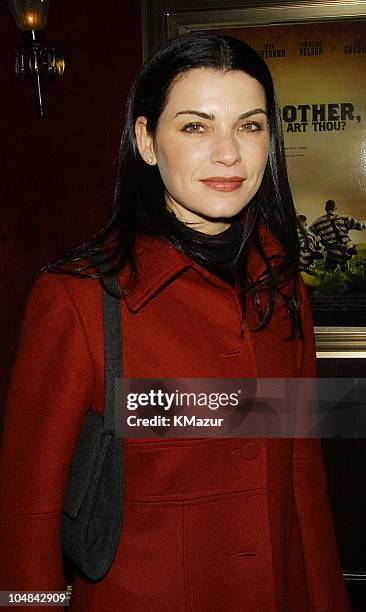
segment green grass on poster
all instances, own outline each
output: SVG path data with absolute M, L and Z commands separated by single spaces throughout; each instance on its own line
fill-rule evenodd
M 317 260 L 314 269 L 315 275 L 310 275 L 305 272 L 301 272 L 310 297 L 314 300 L 320 299 L 324 296 L 337 295 L 355 295 L 366 294 L 366 243 L 357 244 L 357 254 L 347 263 L 348 269 L 342 272 L 338 266 L 335 271 L 329 272 L 324 272 L 324 260 Z

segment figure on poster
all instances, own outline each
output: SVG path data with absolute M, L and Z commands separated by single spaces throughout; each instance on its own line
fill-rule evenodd
M 348 232 L 352 230 L 357 230 L 361 231 L 366 228 L 366 221 L 357 219 L 350 216 L 341 215 L 336 212 L 337 206 L 335 200 L 327 200 L 325 204 L 325 213 L 314 221 L 309 229 L 318 236 L 326 252 L 325 271 L 330 272 L 335 271 L 338 265 L 343 272 L 347 269 L 349 260 L 357 253 L 356 247 L 351 240 Z
M 300 251 L 299 270 L 304 271 L 311 275 L 315 275 L 316 273 L 314 269 L 316 260 L 323 259 L 325 258 L 321 251 L 321 242 L 319 237 L 311 229 L 307 227 L 307 217 L 302 214 L 298 214 L 298 234 L 300 246 Z

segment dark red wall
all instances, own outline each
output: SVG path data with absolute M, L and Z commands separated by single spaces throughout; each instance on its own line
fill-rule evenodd
M 1 158 L 0 291 L 0 405 L 3 405 L 9 372 L 15 352 L 17 335 L 27 283 L 36 270 L 53 258 L 88 238 L 102 226 L 110 210 L 113 196 L 116 158 L 123 121 L 125 101 L 129 86 L 141 64 L 141 38 L 140 5 L 138 0 L 110 0 L 105 3 L 95 0 L 72 2 L 52 0 L 46 41 L 63 49 L 67 67 L 61 79 L 46 85 L 47 115 L 39 120 L 35 110 L 31 82 L 18 82 L 13 75 L 13 55 L 15 48 L 21 44 L 21 37 L 5 1 L 0 1 L 0 84 Z

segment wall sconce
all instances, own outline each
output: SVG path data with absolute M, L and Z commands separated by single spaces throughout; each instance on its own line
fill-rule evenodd
M 23 39 L 23 46 L 17 49 L 15 56 L 15 74 L 18 79 L 24 79 L 28 70 L 32 78 L 37 110 L 40 117 L 44 117 L 44 101 L 42 83 L 43 80 L 51 80 L 59 77 L 63 74 L 65 67 L 64 57 L 58 53 L 55 48 L 44 44 L 44 32 L 47 22 L 49 7 L 49 0 L 8 0 L 8 4 L 19 29 L 21 30 Z

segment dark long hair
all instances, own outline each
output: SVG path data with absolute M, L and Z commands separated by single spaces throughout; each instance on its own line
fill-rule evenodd
M 266 325 L 272 315 L 275 291 L 280 292 L 287 305 L 287 309 L 291 322 L 291 339 L 297 327 L 302 337 L 302 328 L 298 298 L 298 279 L 299 245 L 297 233 L 297 219 L 288 181 L 285 158 L 280 114 L 276 100 L 271 75 L 266 64 L 256 52 L 242 41 L 226 36 L 218 36 L 207 31 L 199 31 L 185 34 L 163 43 L 150 60 L 146 62 L 132 85 L 127 102 L 125 124 L 120 145 L 117 180 L 113 211 L 105 226 L 88 241 L 71 250 L 62 258 L 50 263 L 41 270 L 56 273 L 68 273 L 88 278 L 97 278 L 117 273 L 128 264 L 130 272 L 130 282 L 121 289 L 121 295 L 133 290 L 138 277 L 134 251 L 135 238 L 140 233 L 152 235 L 165 239 L 200 263 L 209 265 L 209 252 L 206 247 L 215 243 L 215 237 L 191 229 L 176 219 L 166 206 L 164 185 L 157 166 L 150 166 L 143 161 L 137 149 L 134 127 L 137 117 L 141 115 L 147 117 L 147 130 L 154 134 L 160 116 L 166 105 L 170 90 L 178 76 L 192 69 L 207 68 L 223 71 L 241 70 L 261 83 L 265 92 L 270 140 L 269 156 L 260 189 L 240 214 L 245 219 L 240 247 L 235 260 L 237 275 L 236 284 L 239 290 L 244 318 L 246 307 L 246 294 L 251 293 L 261 318 L 256 330 Z M 283 248 L 284 256 L 274 265 L 267 256 L 261 242 L 259 231 L 259 223 L 264 224 Z M 266 272 L 258 279 L 251 281 L 247 274 L 247 260 L 250 245 L 254 247 L 265 262 Z M 257 292 L 263 288 L 269 293 L 266 312 L 261 312 Z M 285 278 L 292 278 L 291 296 L 286 296 L 279 287 Z M 104 262 L 104 272 L 89 271 L 101 257 Z

